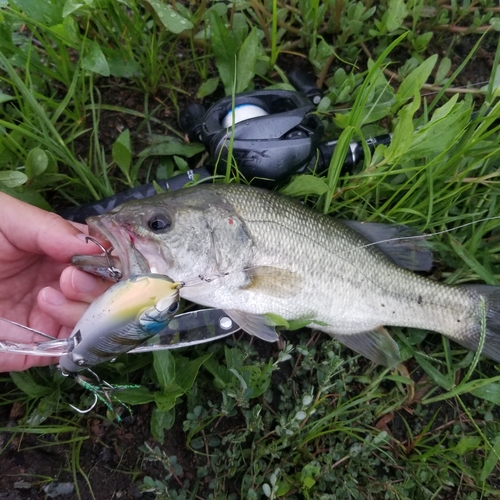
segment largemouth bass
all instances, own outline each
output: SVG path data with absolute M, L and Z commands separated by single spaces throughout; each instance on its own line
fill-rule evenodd
M 204 185 L 125 204 L 104 215 L 87 219 L 91 235 L 107 239 L 115 249 L 126 278 L 130 249 L 140 253 L 153 273 L 165 274 L 175 281 L 199 283 L 180 290 L 181 296 L 201 305 L 223 309 L 249 333 L 270 341 L 278 339 L 269 316 L 277 316 L 328 333 L 349 347 L 378 363 L 393 367 L 399 360 L 398 346 L 382 326 L 412 327 L 438 332 L 471 350 L 476 350 L 484 333 L 483 355 L 500 362 L 500 288 L 482 285 L 450 286 L 420 276 L 397 265 L 398 258 L 391 259 L 391 252 L 370 244 L 366 238 L 347 224 L 321 214 L 295 201 L 268 191 L 241 185 Z M 93 256 L 82 259 L 92 263 Z

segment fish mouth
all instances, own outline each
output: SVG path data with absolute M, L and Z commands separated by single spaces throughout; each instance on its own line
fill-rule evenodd
M 117 281 L 119 279 L 127 279 L 131 276 L 139 274 L 148 274 L 152 272 L 151 267 L 145 257 L 135 246 L 136 236 L 126 224 L 119 224 L 111 218 L 100 216 L 87 218 L 87 223 L 90 237 L 109 243 L 110 247 L 104 255 L 74 255 L 71 262 L 75 267 L 99 276 Z

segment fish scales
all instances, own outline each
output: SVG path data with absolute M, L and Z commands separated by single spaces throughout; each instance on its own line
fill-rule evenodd
M 410 326 L 448 333 L 453 332 L 469 318 L 476 322 L 478 313 L 478 295 L 457 287 L 449 287 L 421 277 L 396 266 L 374 246 L 366 247 L 367 241 L 341 223 L 317 213 L 290 200 L 257 190 L 243 191 L 239 187 L 221 190 L 221 194 L 232 203 L 236 211 L 244 221 L 255 250 L 252 266 L 264 265 L 290 269 L 301 279 L 300 292 L 296 295 L 291 307 L 284 299 L 259 304 L 256 313 L 274 312 L 290 319 L 315 319 L 330 326 L 324 329 L 341 333 L 355 333 L 374 328 L 379 325 Z M 304 306 L 309 312 L 309 316 L 303 312 Z M 249 193 L 252 198 L 248 203 Z
M 199 281 L 197 285 L 184 287 L 180 292 L 183 297 L 199 304 L 224 309 L 248 332 L 270 340 L 273 336 L 266 329 L 263 315 L 274 314 L 288 320 L 298 320 L 338 338 L 342 342 L 378 362 L 391 365 L 397 356 L 397 346 L 380 326 L 414 327 L 440 332 L 470 349 L 477 349 L 482 329 L 483 303 L 487 322 L 484 354 L 500 362 L 500 288 L 483 286 L 449 286 L 415 274 L 394 264 L 382 251 L 344 223 L 319 213 L 295 201 L 268 191 L 241 185 L 204 185 L 143 200 L 127 203 L 107 214 L 89 219 L 90 234 L 108 238 L 115 248 L 123 249 L 133 240 L 134 252 L 141 253 L 153 272 L 167 275 L 176 281 Z M 387 357 L 384 351 L 393 351 Z

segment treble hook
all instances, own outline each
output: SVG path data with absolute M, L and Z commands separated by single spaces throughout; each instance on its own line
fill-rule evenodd
M 84 410 L 82 410 L 71 404 L 68 405 L 75 411 L 80 414 L 84 414 L 88 413 L 94 409 L 97 403 L 99 398 L 98 399 L 97 393 L 94 392 L 93 394 L 94 398 L 94 401 L 88 409 Z
M 83 387 L 91 392 L 94 396 L 94 403 L 86 410 L 82 410 L 70 404 L 69 406 L 79 413 L 84 414 L 89 412 L 94 409 L 98 401 L 101 401 L 107 407 L 109 411 L 116 414 L 113 407 L 113 403 L 111 397 L 117 391 L 125 389 L 137 388 L 140 386 L 134 385 L 118 385 L 114 386 L 103 380 L 101 380 L 99 376 L 89 368 L 87 366 L 86 371 L 92 375 L 93 380 L 82 375 L 78 374 L 66 374 L 73 378 Z M 115 399 L 131 411 L 126 404 L 120 402 L 118 398 Z M 120 416 L 116 415 L 117 420 L 120 422 L 121 420 Z
M 99 241 L 92 237 L 86 235 L 85 241 L 87 244 L 89 240 L 90 241 L 97 245 L 103 252 L 108 262 L 108 268 L 107 270 L 109 274 L 109 278 L 119 282 L 124 274 L 120 270 L 113 266 L 113 263 L 111 258 L 110 253 L 114 248 L 106 249 Z

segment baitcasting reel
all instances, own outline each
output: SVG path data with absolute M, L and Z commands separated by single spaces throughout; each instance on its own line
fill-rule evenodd
M 238 169 L 244 178 L 252 184 L 270 187 L 288 179 L 292 175 L 312 171 L 323 173 L 328 169 L 337 141 L 321 142 L 324 126 L 314 110 L 321 99 L 321 92 L 316 86 L 311 76 L 300 71 L 293 71 L 288 75 L 290 82 L 300 91 L 263 90 L 239 94 L 221 99 L 208 110 L 199 104 L 191 104 L 180 115 L 180 124 L 190 141 L 202 141 L 211 156 L 212 171 L 217 174 L 225 174 L 230 147 Z M 351 169 L 365 157 L 362 143 L 352 142 L 343 166 L 343 171 Z M 391 136 L 387 134 L 367 140 L 367 144 L 373 153 L 377 145 L 390 143 Z
M 271 188 L 292 176 L 313 170 L 320 175 L 328 169 L 337 141 L 321 142 L 324 126 L 313 110 L 321 99 L 321 92 L 316 86 L 312 77 L 299 69 L 288 74 L 289 81 L 300 91 L 264 90 L 239 94 L 234 97 L 234 113 L 232 96 L 219 101 L 208 110 L 199 104 L 192 104 L 183 111 L 180 118 L 181 126 L 191 141 L 202 141 L 211 155 L 211 165 L 181 174 L 166 181 L 158 181 L 157 185 L 166 191 L 179 189 L 196 177 L 200 180 L 211 177 L 212 173 L 225 174 L 228 151 L 232 140 L 232 153 L 241 174 L 252 184 Z M 152 183 L 139 186 L 105 199 L 59 212 L 67 219 L 82 222 L 89 216 L 103 213 L 126 201 L 144 198 L 156 194 L 156 186 Z M 362 143 L 352 142 L 344 162 L 342 172 L 350 170 L 364 158 Z M 391 134 L 366 139 L 366 143 L 373 153 L 378 144 L 390 144 Z
M 219 174 L 225 173 L 229 148 L 232 146 L 232 153 L 241 174 L 249 181 L 260 179 L 268 179 L 278 182 L 283 181 L 302 168 L 314 161 L 324 130 L 323 125 L 318 117 L 312 113 L 314 105 L 303 93 L 280 90 L 263 90 L 239 94 L 234 97 L 226 97 L 216 103 L 206 113 L 202 106 L 195 104 L 188 107 L 181 116 L 181 125 L 191 141 L 200 141 L 205 144 L 215 165 L 214 171 Z

